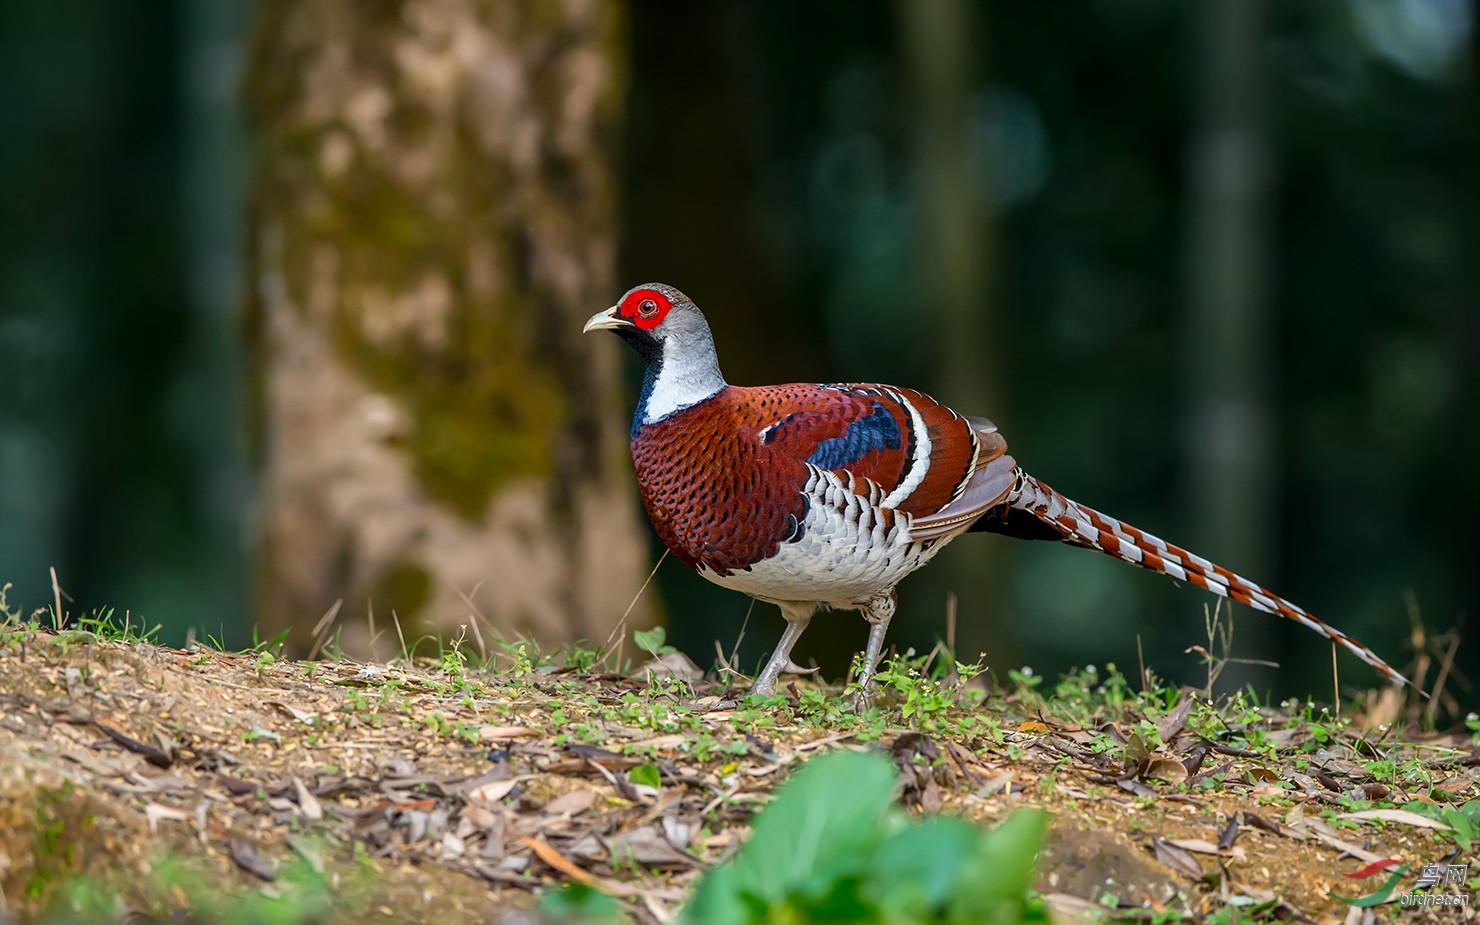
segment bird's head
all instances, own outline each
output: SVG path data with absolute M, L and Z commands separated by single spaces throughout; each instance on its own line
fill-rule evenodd
M 583 333 L 599 330 L 610 330 L 619 335 L 648 362 L 660 361 L 664 356 L 672 358 L 686 353 L 713 351 L 712 338 L 706 321 L 696 305 L 676 288 L 660 283 L 647 283 L 629 290 L 614 306 L 591 317 L 584 326 Z
M 725 388 L 708 324 L 695 304 L 678 289 L 659 283 L 648 283 L 629 290 L 616 305 L 589 318 L 582 331 L 609 330 L 619 335 L 644 359 L 646 369 L 634 422 L 634 435 L 642 424 L 649 424 L 710 397 Z

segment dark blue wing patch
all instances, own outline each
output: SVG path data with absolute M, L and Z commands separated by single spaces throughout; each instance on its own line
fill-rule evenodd
M 819 442 L 807 462 L 822 469 L 833 471 L 845 468 L 871 452 L 884 449 L 900 449 L 901 435 L 896 421 L 880 402 L 874 401 L 872 413 L 865 417 L 851 422 L 846 432 L 840 436 L 826 439 Z

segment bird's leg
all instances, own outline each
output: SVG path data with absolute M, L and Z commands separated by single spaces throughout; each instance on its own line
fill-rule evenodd
M 871 685 L 874 672 L 881 654 L 885 635 L 896 608 L 896 598 L 892 588 L 875 596 L 861 611 L 864 617 L 870 623 L 870 631 L 859 681 L 860 687 L 852 702 L 852 709 L 859 714 L 867 709 L 871 701 Z
M 789 658 L 792 648 L 807 626 L 815 609 L 815 604 L 782 603 L 778 604 L 787 623 L 785 630 L 765 667 L 752 685 L 749 693 L 762 696 L 774 695 L 777 681 L 783 671 L 797 670 Z

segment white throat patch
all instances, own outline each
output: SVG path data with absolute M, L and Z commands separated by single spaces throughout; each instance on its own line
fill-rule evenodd
M 720 372 L 712 341 L 706 328 L 699 337 L 693 331 L 669 337 L 658 374 L 646 401 L 642 423 L 650 424 L 711 397 L 723 389 L 727 385 Z

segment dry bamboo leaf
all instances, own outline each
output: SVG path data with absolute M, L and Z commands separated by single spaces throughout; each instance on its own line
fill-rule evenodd
M 1201 865 L 1190 851 L 1171 841 L 1155 837 L 1152 841 L 1153 853 L 1159 862 L 1195 880 L 1199 880 L 1205 875 Z
M 1376 920 L 1375 913 L 1371 908 L 1351 907 L 1347 910 L 1346 916 L 1342 921 L 1342 925 L 1376 925 Z
M 1043 896 L 1043 901 L 1055 917 L 1054 922 L 1063 922 L 1067 925 L 1102 921 L 1105 911 L 1105 907 L 1086 899 L 1065 893 L 1051 893 Z
M 522 843 L 530 848 L 541 861 L 568 877 L 586 885 L 596 887 L 596 878 L 564 856 L 560 852 L 538 838 L 525 838 Z
M 680 734 L 669 734 L 627 743 L 627 748 L 649 748 L 659 751 L 671 750 L 684 744 L 689 740 L 687 736 Z
M 466 852 L 466 844 L 464 840 L 452 832 L 445 832 L 442 837 L 440 845 L 440 860 L 447 861 L 462 857 Z
M 488 742 L 505 739 L 514 739 L 539 736 L 539 731 L 528 727 L 507 725 L 500 726 L 486 725 L 479 728 L 479 736 L 481 741 Z
M 1185 782 L 1189 776 L 1187 769 L 1181 762 L 1167 758 L 1156 758 L 1150 761 L 1142 777 L 1161 781 L 1174 786 Z
M 1436 788 L 1453 795 L 1458 795 L 1475 785 L 1476 779 L 1474 775 L 1461 775 L 1444 781 L 1436 785 Z
M 856 732 L 850 731 L 835 734 L 796 746 L 795 750 L 798 754 L 823 748 L 856 737 Z
M 657 678 L 677 678 L 693 684 L 703 679 L 704 671 L 688 656 L 681 652 L 671 652 L 658 658 L 647 661 L 628 677 L 633 680 L 644 680 L 650 676 Z
M 1136 780 L 1129 778 L 1115 780 L 1118 787 L 1136 796 L 1152 799 L 1157 797 L 1157 792 Z
M 1005 772 L 987 781 L 976 793 L 976 796 L 984 798 L 993 795 L 999 791 L 1010 790 L 1013 782 L 1013 773 Z
M 183 810 L 154 803 L 148 803 L 145 807 L 146 818 L 151 835 L 156 834 L 159 820 L 182 821 L 190 820 L 190 814 Z
M 1316 827 L 1310 825 L 1308 820 L 1301 830 L 1325 844 L 1361 861 L 1369 863 L 1385 859 L 1382 855 L 1375 854 L 1327 833 Z
M 307 822 L 314 823 L 321 821 L 323 817 L 323 810 L 320 801 L 311 793 L 307 789 L 298 777 L 293 777 L 292 782 L 296 793 L 298 807 L 303 817 Z
M 1220 835 L 1217 845 L 1220 850 L 1226 850 L 1232 847 L 1240 831 L 1240 815 L 1234 814 L 1229 819 L 1224 829 Z
M 544 812 L 554 815 L 575 816 L 589 809 L 595 802 L 598 797 L 597 791 L 587 788 L 572 791 L 552 800 L 543 807 Z
M 497 823 L 500 817 L 495 811 L 478 804 L 468 804 L 463 811 L 463 817 L 471 823 L 475 828 L 485 831 L 491 830 Z
M 169 768 L 173 762 L 173 757 L 157 748 L 138 741 L 115 729 L 103 723 L 94 721 L 93 725 L 115 742 L 127 750 L 140 755 L 150 764 L 160 768 Z
M 1190 852 L 1226 857 L 1242 860 L 1246 859 L 1246 853 L 1242 847 L 1234 847 L 1227 849 L 1220 849 L 1217 844 L 1203 839 L 1167 839 L 1166 841 L 1170 844 Z
M 230 856 L 239 867 L 265 881 L 270 882 L 277 878 L 277 865 L 264 855 L 256 845 L 249 841 L 232 836 L 227 843 Z
M 1189 717 L 1194 698 L 1190 695 L 1184 695 L 1177 707 L 1157 725 L 1158 736 L 1163 743 L 1169 745 L 1176 736 L 1184 729 Z
M 649 825 L 638 829 L 622 833 L 606 840 L 613 868 L 618 869 L 632 863 L 648 866 L 673 867 L 696 866 L 696 862 L 686 854 L 673 846 L 659 826 Z
M 1444 831 L 1452 830 L 1451 826 L 1425 816 L 1409 811 L 1397 809 L 1376 809 L 1342 814 L 1337 818 L 1367 821 L 1384 821 Z
M 517 777 L 504 780 L 487 782 L 468 791 L 464 796 L 469 803 L 490 807 L 497 803 L 509 794 L 520 781 Z
M 279 701 L 265 701 L 263 705 L 275 708 L 291 718 L 305 725 L 313 725 L 317 720 L 317 715 Z

